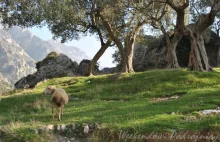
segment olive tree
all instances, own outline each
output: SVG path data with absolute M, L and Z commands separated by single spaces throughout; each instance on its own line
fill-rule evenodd
M 139 34 L 143 27 L 146 23 L 146 19 L 145 16 L 141 13 L 137 11 L 136 6 L 136 1 L 122 0 L 117 0 L 119 1 L 114 1 L 114 3 L 110 2 L 109 3 L 105 3 L 103 4 L 101 9 L 97 10 L 97 14 L 98 14 L 101 20 L 101 22 L 106 29 L 110 38 L 112 39 L 118 48 L 120 55 L 121 72 L 126 72 L 130 73 L 134 72 L 133 67 L 133 56 L 134 46 L 137 38 L 138 32 Z M 149 2 L 148 5 L 150 5 Z
M 205 5 L 203 5 L 207 8 L 204 11 L 204 13 L 199 14 L 197 18 L 194 23 L 188 25 L 186 28 L 187 35 L 190 37 L 191 45 L 191 50 L 189 59 L 189 63 L 188 67 L 190 70 L 205 71 L 211 71 L 212 69 L 209 64 L 209 63 L 206 51 L 203 37 L 203 33 L 213 24 L 216 16 L 219 13 L 220 9 L 220 1 L 218 0 L 209 0 L 205 1 L 193 1 L 192 0 L 193 4 L 196 2 L 199 4 L 201 4 L 205 2 Z

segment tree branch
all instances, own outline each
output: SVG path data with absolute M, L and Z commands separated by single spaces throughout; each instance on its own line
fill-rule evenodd
M 166 0 L 167 4 L 171 6 L 175 11 L 183 10 L 189 6 L 189 0 L 185 0 L 187 1 L 182 5 L 180 6 L 176 6 L 173 1 L 174 0 Z
M 134 28 L 133 32 L 132 30 L 132 35 L 136 35 L 141 29 L 145 23 L 145 19 L 144 21 L 138 23 L 136 27 L 137 28 Z
M 114 34 L 114 32 L 111 27 L 108 21 L 106 21 L 104 17 L 100 14 L 99 15 L 100 17 L 103 23 L 103 24 L 106 28 L 108 32 L 110 37 L 115 43 L 118 47 L 121 52 L 123 52 L 123 47 L 122 43 L 121 43 L 119 38 L 115 36 L 117 35 Z

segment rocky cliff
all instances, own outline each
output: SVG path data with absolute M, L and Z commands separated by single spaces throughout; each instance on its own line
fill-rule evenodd
M 1 29 L 0 30 L 1 35 L 0 40 L 0 73 L 7 78 L 11 83 L 15 83 L 17 81 L 21 78 L 25 76 L 34 72 L 35 70 L 34 66 L 35 66 L 34 60 L 29 56 L 26 53 L 11 37 L 7 32 Z

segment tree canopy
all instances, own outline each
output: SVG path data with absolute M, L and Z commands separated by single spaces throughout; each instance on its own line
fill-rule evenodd
M 216 0 L 143 0 L 139 1 L 133 0 L 93 0 L 91 1 L 79 0 L 15 0 L 1 0 L 0 3 L 1 22 L 7 28 L 14 26 L 30 27 L 47 25 L 56 39 L 57 38 L 61 39 L 61 42 L 65 42 L 69 40 L 77 39 L 88 34 L 95 35 L 100 42 L 100 49 L 94 57 L 91 67 L 95 64 L 109 46 L 116 45 L 118 48 L 120 55 L 120 62 L 122 66 L 121 71 L 124 72 L 134 72 L 132 63 L 134 46 L 137 39 L 140 34 L 144 34 L 143 30 L 145 25 L 150 25 L 162 32 L 166 40 L 169 60 L 169 67 L 174 68 L 179 67 L 175 53 L 176 47 L 182 36 L 185 35 L 189 36 L 191 40 L 191 48 L 189 69 L 194 70 L 207 71 L 211 70 L 204 47 L 204 41 L 202 37 L 203 32 L 210 27 L 214 29 L 217 34 L 219 34 L 219 21 L 220 1 Z M 173 38 L 170 38 L 170 31 L 173 31 Z

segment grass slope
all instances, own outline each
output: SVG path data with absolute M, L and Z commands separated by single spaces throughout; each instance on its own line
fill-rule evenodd
M 105 123 L 108 128 L 112 129 L 136 131 L 141 133 L 156 132 L 164 132 L 171 129 L 180 130 L 200 131 L 206 129 L 214 131 L 220 131 L 220 116 L 216 115 L 201 117 L 198 115 L 198 111 L 208 109 L 213 109 L 220 106 L 220 73 L 216 72 L 192 72 L 180 70 L 154 70 L 150 71 L 132 74 L 124 74 L 117 81 L 113 80 L 113 75 L 106 75 L 90 77 L 79 77 L 75 78 L 71 77 L 59 78 L 48 80 L 38 85 L 36 88 L 13 93 L 12 95 L 4 96 L 0 104 L 0 124 L 8 133 L 12 133 L 23 140 L 37 139 L 39 138 L 29 131 L 29 128 L 35 127 L 39 127 L 46 124 L 52 124 L 75 123 L 80 124 L 85 122 L 90 123 Z M 49 103 L 50 97 L 42 94 L 47 85 L 53 85 L 64 88 L 70 96 L 70 102 L 64 107 L 64 114 L 62 122 L 51 120 L 51 112 Z M 174 95 L 182 96 L 179 99 L 156 102 L 149 101 L 154 98 L 175 96 Z M 186 116 L 195 116 L 196 120 L 188 121 Z M 171 115 L 172 111 L 176 114 Z

